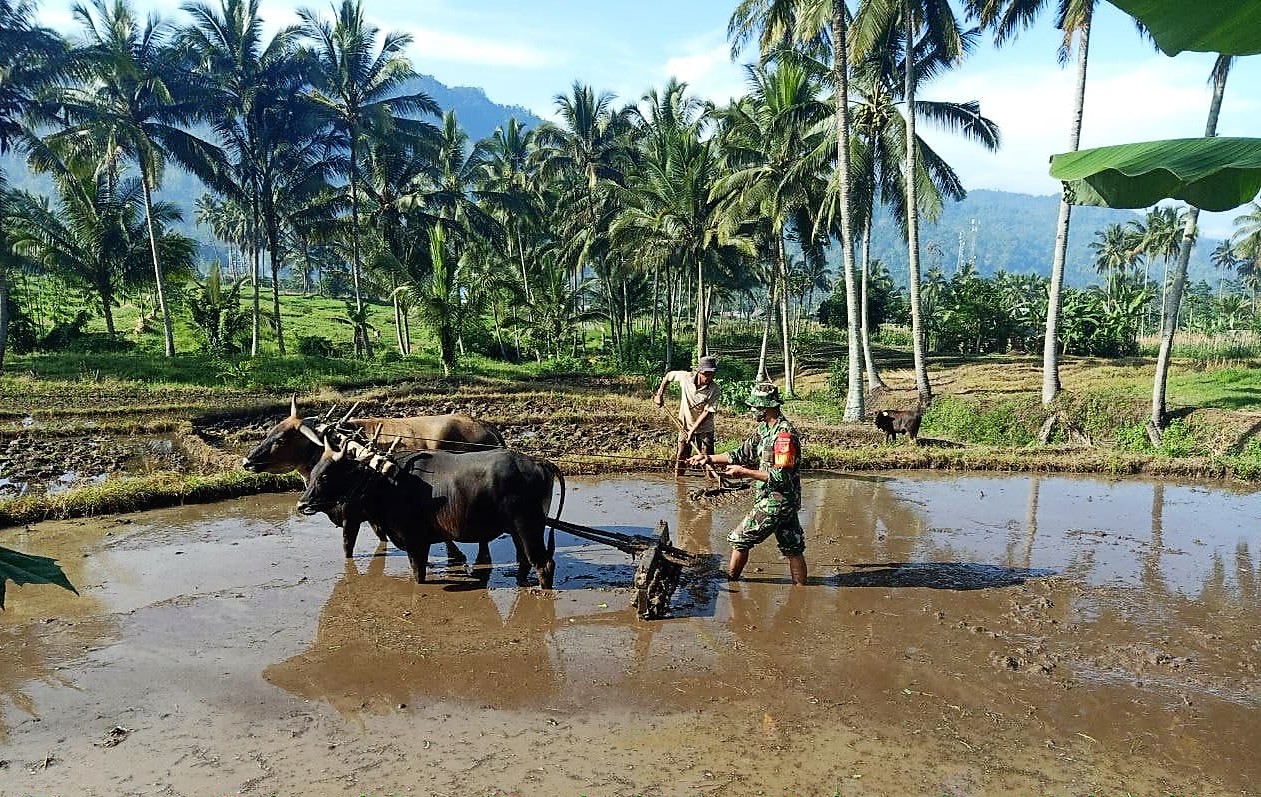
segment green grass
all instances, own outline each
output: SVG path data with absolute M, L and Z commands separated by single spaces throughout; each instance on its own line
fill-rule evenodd
M 1191 371 L 1176 368 L 1170 376 L 1167 387 L 1171 397 L 1176 397 L 1178 405 L 1208 407 L 1232 410 L 1261 407 L 1261 367 L 1231 367 L 1226 369 Z

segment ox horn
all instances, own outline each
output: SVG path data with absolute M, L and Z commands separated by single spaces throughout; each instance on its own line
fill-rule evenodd
M 375 428 L 370 442 L 374 447 L 378 444 L 380 436 L 382 432 L 383 428 L 383 423 L 378 423 Z
M 290 417 L 299 418 L 298 413 L 296 399 L 296 393 L 294 393 L 291 398 Z
M 351 418 L 355 410 L 357 409 L 361 402 L 355 402 L 350 409 L 342 419 L 338 422 L 338 426 L 345 425 Z

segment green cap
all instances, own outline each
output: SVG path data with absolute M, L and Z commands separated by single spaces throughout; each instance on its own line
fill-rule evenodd
M 783 405 L 777 386 L 771 383 L 762 383 L 754 386 L 745 402 L 749 406 L 757 408 L 774 408 Z

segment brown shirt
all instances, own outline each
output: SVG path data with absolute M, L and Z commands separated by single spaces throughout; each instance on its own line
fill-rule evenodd
M 691 429 L 695 424 L 697 419 L 707 410 L 711 413 L 695 431 L 712 434 L 714 430 L 713 417 L 717 410 L 721 391 L 717 381 L 712 379 L 705 387 L 698 386 L 693 371 L 669 371 L 665 376 L 665 380 L 677 382 L 681 389 L 681 398 L 678 416 L 685 429 Z

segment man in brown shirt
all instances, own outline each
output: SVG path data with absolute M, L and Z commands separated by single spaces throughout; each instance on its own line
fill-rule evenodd
M 671 382 L 676 382 L 680 385 L 681 397 L 678 418 L 679 428 L 675 470 L 676 476 L 683 476 L 689 444 L 694 442 L 699 453 L 714 454 L 714 415 L 717 411 L 721 390 L 715 379 L 717 364 L 716 357 L 705 356 L 700 358 L 694 371 L 669 371 L 663 377 L 654 397 L 654 401 L 659 407 L 664 405 L 665 387 Z

